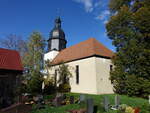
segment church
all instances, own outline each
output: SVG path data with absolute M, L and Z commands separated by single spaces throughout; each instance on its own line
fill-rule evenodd
M 94 38 L 90 38 L 84 41 L 70 47 L 66 48 L 67 41 L 65 37 L 65 34 L 61 27 L 61 19 L 56 17 L 55 21 L 55 25 L 50 34 L 48 41 L 48 51 L 44 56 L 44 60 L 48 60 L 52 61 L 53 65 L 53 67 L 50 75 L 47 76 L 54 76 L 57 69 L 59 65 L 62 61 L 69 66 L 73 68 L 71 70 L 72 76 L 69 81 L 71 86 L 71 92 L 77 93 L 98 94 L 110 94 L 114 93 L 113 90 L 113 85 L 112 85 L 110 80 L 109 79 L 111 69 L 112 71 L 113 66 L 111 60 L 112 56 L 113 58 L 114 53 Z

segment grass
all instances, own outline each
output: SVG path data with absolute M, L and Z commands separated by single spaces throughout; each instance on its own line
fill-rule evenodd
M 73 104 L 71 105 L 66 105 L 59 107 L 51 107 L 47 105 L 45 105 L 45 109 L 37 110 L 35 110 L 31 113 L 67 113 L 68 110 L 79 109 L 85 107 L 85 105 Z M 134 97 L 129 97 L 124 95 L 120 95 L 121 103 L 122 104 L 126 104 L 132 107 L 139 107 L 140 109 L 144 109 L 143 106 L 144 102 L 147 106 L 148 104 L 148 100 L 140 98 Z M 101 105 L 102 101 L 104 96 L 107 96 L 111 105 L 114 105 L 114 102 L 115 94 L 99 95 L 93 95 L 85 94 L 86 96 L 86 98 L 93 98 L 94 100 L 94 105 L 98 105 L 98 113 L 105 113 Z M 67 96 L 74 96 L 75 98 L 79 98 L 79 94 L 73 93 L 67 93 Z M 110 110 L 106 113 L 117 113 L 117 111 Z M 46 96 L 45 99 L 49 99 L 53 97 L 52 96 Z M 149 113 L 150 113 L 150 112 L 146 112 Z

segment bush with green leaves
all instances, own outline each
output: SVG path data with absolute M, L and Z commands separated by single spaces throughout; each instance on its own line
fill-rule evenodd
M 141 113 L 149 113 L 150 111 L 150 104 L 143 103 L 142 108 L 141 106 L 142 110 L 141 108 Z
M 52 77 L 51 79 L 45 80 L 44 81 L 45 86 L 44 89 L 44 94 L 48 94 L 47 95 L 56 93 L 56 87 L 54 81 L 54 79 Z
M 31 78 L 28 82 L 27 86 L 28 92 L 34 95 L 37 94 L 42 93 L 42 86 L 43 78 L 40 72 L 38 72 L 34 71 L 32 74 Z
M 134 95 L 140 97 L 147 98 L 150 93 L 150 81 L 141 77 L 137 77 L 134 75 L 130 75 L 126 81 L 126 87 L 127 95 L 132 96 Z
M 66 84 L 60 84 L 58 88 L 58 91 L 61 92 L 70 92 L 71 88 L 70 84 L 68 83 L 64 83 Z
M 70 70 L 72 70 L 70 68 L 72 67 L 68 67 L 70 66 L 64 63 L 61 63 L 59 66 L 58 70 L 59 78 L 57 82 L 59 84 L 58 91 L 63 92 L 70 92 L 71 88 L 70 83 L 69 85 L 69 80 L 72 76 L 72 74 Z

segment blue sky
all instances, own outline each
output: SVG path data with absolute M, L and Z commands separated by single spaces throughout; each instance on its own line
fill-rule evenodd
M 93 37 L 95 38 L 106 46 L 110 49 L 114 51 L 115 51 L 114 45 L 113 47 L 111 43 L 111 42 L 106 35 L 105 23 L 107 23 L 109 15 L 110 14 L 107 5 L 109 1 L 110 0 L 0 0 L 0 39 L 1 39 L 10 34 L 15 34 L 23 37 L 24 38 L 28 38 L 30 34 L 34 31 L 38 31 L 41 32 L 44 37 L 44 38 L 48 39 L 49 38 L 49 34 L 51 30 L 54 26 L 54 19 L 58 16 L 60 16 L 63 22 L 62 27 L 65 32 L 68 43 L 67 46 L 70 46 L 76 44 L 89 38 L 89 37 Z

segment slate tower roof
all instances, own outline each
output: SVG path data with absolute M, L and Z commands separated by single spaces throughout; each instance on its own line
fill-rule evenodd
M 55 50 L 60 51 L 65 48 L 66 48 L 66 44 L 67 42 L 65 38 L 65 34 L 61 27 L 61 21 L 60 17 L 59 17 L 55 19 L 55 25 L 53 29 L 51 30 L 48 42 L 48 51 L 50 51 Z

